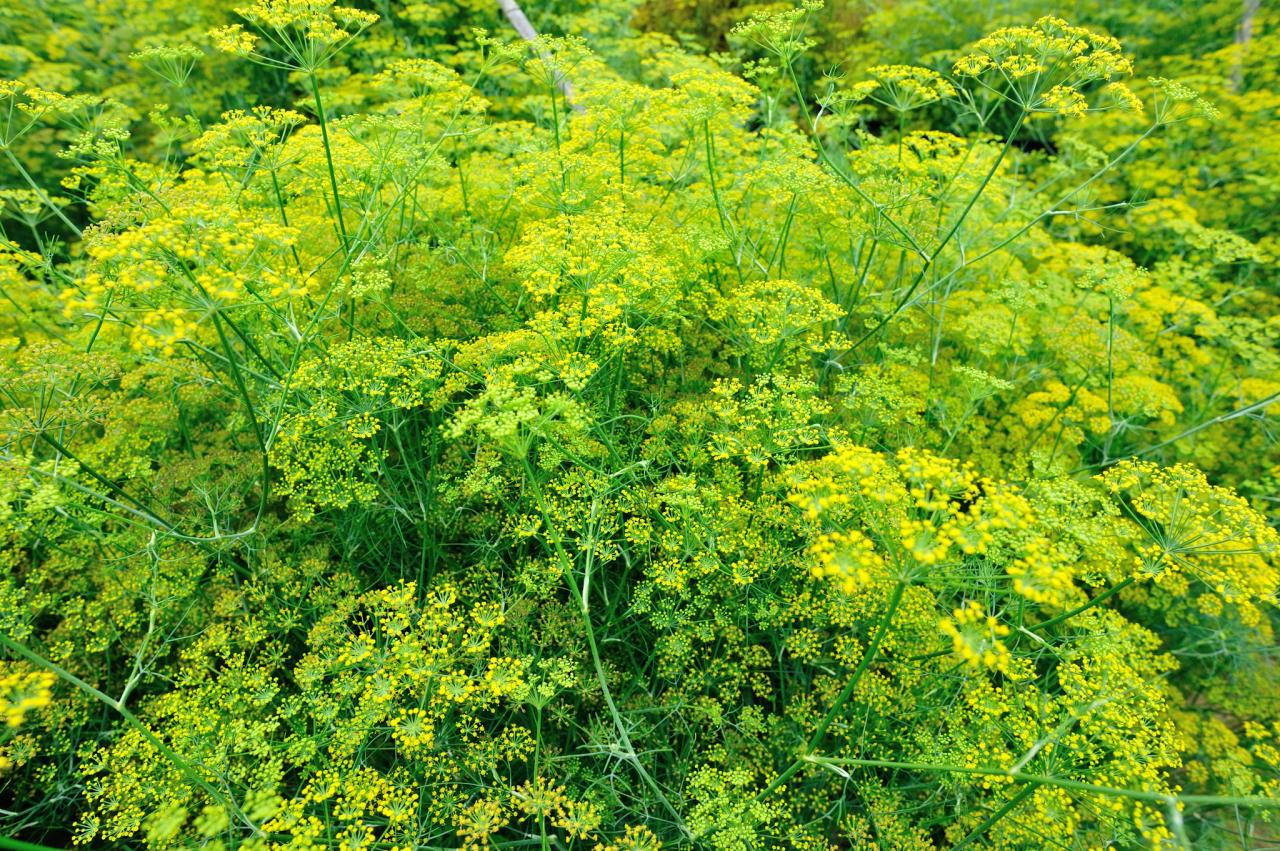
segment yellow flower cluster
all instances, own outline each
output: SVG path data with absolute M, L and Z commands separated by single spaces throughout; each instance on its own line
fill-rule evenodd
M 48 706 L 52 699 L 52 689 L 57 677 L 53 673 L 41 672 L 12 672 L 0 677 L 0 714 L 8 728 L 13 729 L 22 725 L 28 713 Z
M 1008 27 L 997 30 L 974 43 L 969 54 L 957 61 L 955 71 L 960 74 L 975 76 L 991 69 L 997 69 L 1014 79 L 1034 75 L 1045 75 L 1060 63 L 1069 66 L 1071 72 L 1083 79 L 1108 79 L 1132 73 L 1132 62 L 1123 56 L 1120 43 L 1112 37 L 1092 32 L 1085 28 L 1074 26 L 1059 18 L 1046 15 L 1030 27 Z
M 458 832 L 465 842 L 462 847 L 471 849 L 492 847 L 492 838 L 514 822 L 534 820 L 541 830 L 551 829 L 561 831 L 568 842 L 576 842 L 598 837 L 601 819 L 598 807 L 590 801 L 577 799 L 567 794 L 564 786 L 554 785 L 540 776 L 510 790 L 509 797 L 481 799 L 458 815 Z M 620 848 L 659 848 L 661 843 L 646 845 L 645 840 L 653 837 L 651 832 L 629 827 L 621 842 Z
M 155 349 L 171 355 L 179 344 L 193 342 L 206 343 L 215 337 L 212 317 L 220 311 L 257 305 L 278 305 L 314 292 L 314 281 L 284 261 L 299 237 L 296 229 L 247 215 L 226 201 L 222 188 L 200 180 L 191 180 L 167 199 L 175 213 L 162 211 L 140 226 L 117 233 L 100 233 L 87 240 L 87 268 L 78 286 L 63 291 L 66 316 L 113 316 L 122 312 L 134 348 L 141 350 Z
M 956 87 L 932 69 L 903 65 L 882 65 L 869 68 L 867 73 L 879 86 L 883 93 L 872 93 L 872 98 L 894 111 L 905 112 L 922 107 L 939 100 L 956 97 L 957 93 Z
M 0 35 L 0 325 L 0 835 L 41 843 L 70 828 L 80 846 L 255 851 L 530 847 L 606 851 L 979 847 L 1257 847 L 1280 786 L 1280 684 L 1274 674 L 1280 563 L 1280 449 L 1271 426 L 1280 398 L 1277 198 L 1280 20 L 1273 8 L 1224 14 L 1222 4 L 1079 3 L 1080 27 L 1051 16 L 1017 27 L 1025 1 L 750 6 L 724 0 L 567 0 L 524 11 L 547 36 L 513 38 L 514 8 L 482 0 L 337 5 L 333 0 L 169 0 L 56 3 L 15 0 Z
M 1264 618 L 1263 606 L 1273 600 L 1280 586 L 1280 533 L 1233 491 L 1210 485 L 1202 471 L 1186 465 L 1164 468 L 1144 461 L 1126 461 L 1107 471 L 1101 478 L 1107 490 L 1120 500 L 1132 524 L 1130 535 L 1134 541 L 1133 574 L 1140 579 L 1153 578 L 1158 584 L 1167 585 L 1173 593 L 1196 595 L 1207 594 L 1236 609 L 1246 624 L 1259 626 Z
M 885 566 L 883 558 L 875 551 L 873 542 L 860 532 L 852 529 L 848 532 L 832 532 L 821 535 L 810 548 L 810 554 L 817 562 L 813 568 L 813 575 L 820 579 L 830 578 L 836 580 L 846 594 L 852 594 L 857 589 L 870 583 L 874 572 L 879 574 Z
M 1091 84 L 1107 83 L 1107 99 L 1130 109 L 1139 101 L 1119 78 L 1127 78 L 1132 72 L 1132 61 L 1123 55 L 1120 43 L 1112 37 L 1074 26 L 1059 18 L 1047 16 L 1028 27 L 1008 27 L 997 30 L 971 45 L 968 52 L 955 62 L 953 70 L 957 76 L 988 80 L 988 90 L 1014 101 L 1028 113 L 1046 112 L 1070 117 L 1082 115 L 1089 111 L 1086 95 Z
M 969 666 L 975 668 L 983 667 L 1003 672 L 1008 672 L 1011 659 L 1009 650 L 1001 639 L 1009 635 L 1010 629 L 985 610 L 978 602 L 971 600 L 954 610 L 950 618 L 942 619 L 939 623 L 940 631 L 953 640 L 953 652 Z
M 1074 591 L 1074 573 L 1070 564 L 1047 538 L 1037 537 L 1031 539 L 1025 546 L 1020 557 L 1007 567 L 1007 574 L 1013 578 L 1013 588 L 1020 595 L 1037 604 L 1053 608 L 1064 608 L 1071 599 Z
M 218 50 L 252 58 L 264 64 L 296 68 L 313 73 L 324 65 L 347 43 L 378 20 L 378 15 L 359 9 L 335 5 L 334 0 L 259 0 L 250 6 L 236 8 L 236 13 L 250 23 L 261 35 L 257 36 L 237 24 L 214 28 L 208 34 Z M 259 49 L 262 40 L 288 57 L 284 62 Z
M 792 488 L 788 499 L 811 519 L 840 526 L 857 521 L 876 543 L 861 531 L 849 530 L 820 535 L 810 552 L 820 561 L 813 569 L 814 576 L 835 578 L 849 590 L 867 582 L 871 573 L 886 563 L 874 553 L 876 545 L 890 557 L 897 570 L 935 567 L 947 560 L 986 555 L 1001 534 L 1034 527 L 1036 520 L 1029 504 L 1016 490 L 980 476 L 972 467 L 918 448 L 903 448 L 890 460 L 863 447 L 845 445 L 805 471 Z

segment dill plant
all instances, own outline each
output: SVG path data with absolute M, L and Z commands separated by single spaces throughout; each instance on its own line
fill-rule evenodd
M 1274 83 L 1280 18 L 1258 9 L 1233 40 L 1219 3 L 1181 17 L 1128 4 L 1081 4 L 1081 24 L 1028 0 L 999 4 L 995 21 L 966 0 L 907 2 L 853 16 L 850 4 L 763 8 L 628 0 L 527 9 L 544 35 L 508 41 L 498 7 L 474 2 L 335 4 L 330 0 L 140 4 L 20 4 L 0 20 L 0 293 L 12 307 L 0 322 L 0 847 L 723 849 L 885 847 L 1250 847 L 1268 841 L 1280 803 L 1280 682 L 1275 675 L 1280 552 L 1273 410 L 1279 391 Z

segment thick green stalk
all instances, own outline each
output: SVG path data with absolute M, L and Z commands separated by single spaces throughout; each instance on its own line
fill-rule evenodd
M 1100 604 L 1129 586 L 1136 581 L 1135 577 L 1128 577 L 1114 585 L 1110 588 L 1076 608 L 1060 614 L 1048 620 L 1036 625 L 1037 630 L 1057 625 L 1083 612 Z
M 810 756 L 805 760 L 816 765 L 872 767 L 1007 778 L 1015 782 L 1055 787 L 1073 791 L 1127 798 L 1133 800 L 1167 805 L 1188 804 L 1203 806 L 1231 806 L 1280 810 L 1280 799 L 1256 796 L 1179 795 L 1172 793 L 1117 788 L 1062 778 L 1011 771 L 995 768 L 942 765 L 884 760 Z
M 951 849 L 956 851 L 982 838 L 988 830 L 1000 821 L 1011 811 L 1034 793 L 1037 787 L 1033 785 L 1027 785 L 972 830 Z
M 60 851 L 51 847 L 0 836 L 0 849 L 4 849 L 4 851 Z
M 339 233 L 345 254 L 350 255 L 350 246 L 344 219 L 343 212 L 327 125 L 327 119 L 316 75 L 313 70 L 309 75 L 313 95 L 316 106 L 318 120 L 321 131 L 322 141 L 335 208 Z
M 80 679 L 52 661 L 46 659 L 0 633 L 0 644 L 10 651 L 51 672 L 61 679 L 100 701 L 115 711 L 153 747 L 166 758 L 187 778 L 206 793 L 219 805 L 242 821 L 244 825 L 256 834 L 260 830 L 233 801 L 203 778 L 187 761 L 166 745 L 130 711 L 119 702 Z
M 905 579 L 898 581 L 890 597 L 886 611 L 877 628 L 872 640 L 844 688 L 821 720 L 805 746 L 804 753 L 789 766 L 762 792 L 757 796 L 757 800 L 765 799 L 780 787 L 798 771 L 820 745 L 828 729 L 853 694 L 860 680 L 877 656 L 880 645 L 891 627 L 893 617 L 900 603 L 908 583 Z
M 37 196 L 55 215 L 61 221 L 79 238 L 83 235 L 81 229 L 70 220 L 43 190 L 9 148 L 5 146 L 4 151 L 11 164 L 15 167 Z
M 547 533 L 560 564 L 563 576 L 572 596 L 576 599 L 597 680 L 604 700 L 621 743 L 626 751 L 624 756 L 674 819 L 675 823 L 685 835 L 689 835 L 678 812 L 670 802 L 655 780 L 643 766 L 630 739 L 608 684 L 590 615 L 589 603 L 586 595 L 573 580 L 572 563 L 549 516 L 541 489 L 538 484 L 535 472 L 527 457 L 522 459 L 527 479 L 547 528 Z

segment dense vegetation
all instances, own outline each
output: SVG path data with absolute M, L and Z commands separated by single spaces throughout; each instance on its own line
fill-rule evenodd
M 256 0 L 11 0 L 0 14 L 0 848 L 416 849 L 1261 848 L 1280 842 L 1280 657 L 1275 638 L 1280 565 L 1280 9 L 1254 0 L 914 0 L 748 5 L 722 0 L 527 0 L 539 40 L 525 42 L 490 0 Z

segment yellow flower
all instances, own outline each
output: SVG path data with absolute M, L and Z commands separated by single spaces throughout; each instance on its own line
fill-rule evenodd
M 12 729 L 22 725 L 28 713 L 48 706 L 52 700 L 52 689 L 57 677 L 50 672 L 12 672 L 0 676 L 0 714 L 6 726 Z
M 951 618 L 944 618 L 939 623 L 939 630 L 953 640 L 953 652 L 972 668 L 984 667 L 1004 672 L 1008 670 L 1012 657 L 1001 639 L 1011 631 L 975 601 L 971 600 L 953 611 Z

